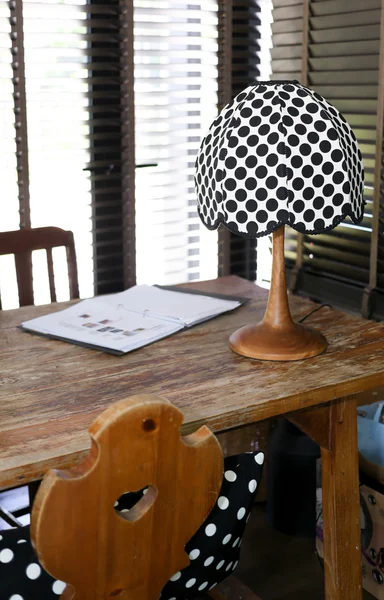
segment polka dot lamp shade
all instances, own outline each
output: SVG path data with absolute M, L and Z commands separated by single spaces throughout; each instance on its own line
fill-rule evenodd
M 362 220 L 364 208 L 363 189 L 364 175 L 361 155 L 354 133 L 340 112 L 319 94 L 295 81 L 267 81 L 248 87 L 220 112 L 202 142 L 196 162 L 195 181 L 198 199 L 198 210 L 200 218 L 209 229 L 216 229 L 221 222 L 230 230 L 244 237 L 254 238 L 269 234 L 286 223 L 301 233 L 322 233 L 335 227 L 348 215 L 355 224 Z

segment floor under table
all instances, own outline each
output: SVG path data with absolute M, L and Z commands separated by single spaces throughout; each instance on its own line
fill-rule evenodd
M 264 504 L 256 504 L 248 523 L 242 546 L 242 553 L 239 565 L 236 571 L 236 576 L 251 589 L 259 594 L 263 600 L 324 600 L 323 569 L 315 552 L 314 539 L 285 535 L 268 526 Z M 372 595 L 364 591 L 364 600 L 370 600 L 375 599 Z

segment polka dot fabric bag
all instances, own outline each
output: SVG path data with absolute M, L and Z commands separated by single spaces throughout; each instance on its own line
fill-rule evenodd
M 213 587 L 234 571 L 239 560 L 241 541 L 261 477 L 264 455 L 259 452 L 227 457 L 224 461 L 224 478 L 218 499 L 209 516 L 197 532 L 185 546 L 191 561 L 189 566 L 174 575 L 162 591 L 161 600 L 191 600 L 198 594 Z M 29 527 L 0 531 L 0 600 L 49 600 L 59 598 L 65 587 L 64 583 L 53 578 L 40 566 L 31 544 L 29 534 Z M 127 493 L 119 499 L 116 510 L 126 511 L 133 507 L 144 493 Z

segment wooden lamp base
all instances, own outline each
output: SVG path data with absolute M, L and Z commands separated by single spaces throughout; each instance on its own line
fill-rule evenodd
M 293 322 L 289 309 L 286 286 L 284 255 L 284 225 L 273 233 L 273 259 L 271 285 L 266 313 L 262 322 L 257 324 L 247 325 L 234 332 L 229 339 L 229 347 L 236 353 L 249 358 L 277 361 L 290 361 L 313 357 L 324 352 L 327 346 L 326 340 L 321 333 L 298 323 Z

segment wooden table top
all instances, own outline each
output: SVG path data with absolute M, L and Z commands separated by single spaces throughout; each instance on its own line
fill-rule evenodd
M 327 402 L 335 398 L 368 390 L 384 385 L 384 325 L 353 316 L 325 307 L 307 319 L 306 324 L 319 328 L 329 341 L 329 347 L 325 354 L 310 359 L 288 363 L 255 361 L 233 354 L 228 347 L 228 337 L 238 326 L 262 319 L 268 292 L 233 275 L 215 280 L 182 285 L 204 291 L 251 297 L 250 303 L 232 312 L 120 357 L 41 337 L 24 332 L 17 327 L 22 321 L 67 307 L 69 302 L 0 312 L 0 489 L 38 478 L 50 466 L 68 466 L 83 456 L 89 447 L 88 426 L 103 409 L 115 401 L 139 393 L 151 393 L 163 395 L 181 409 L 185 414 L 184 433 L 190 432 L 205 422 L 216 432 Z M 290 296 L 290 304 L 294 320 L 303 317 L 316 305 L 296 296 Z

